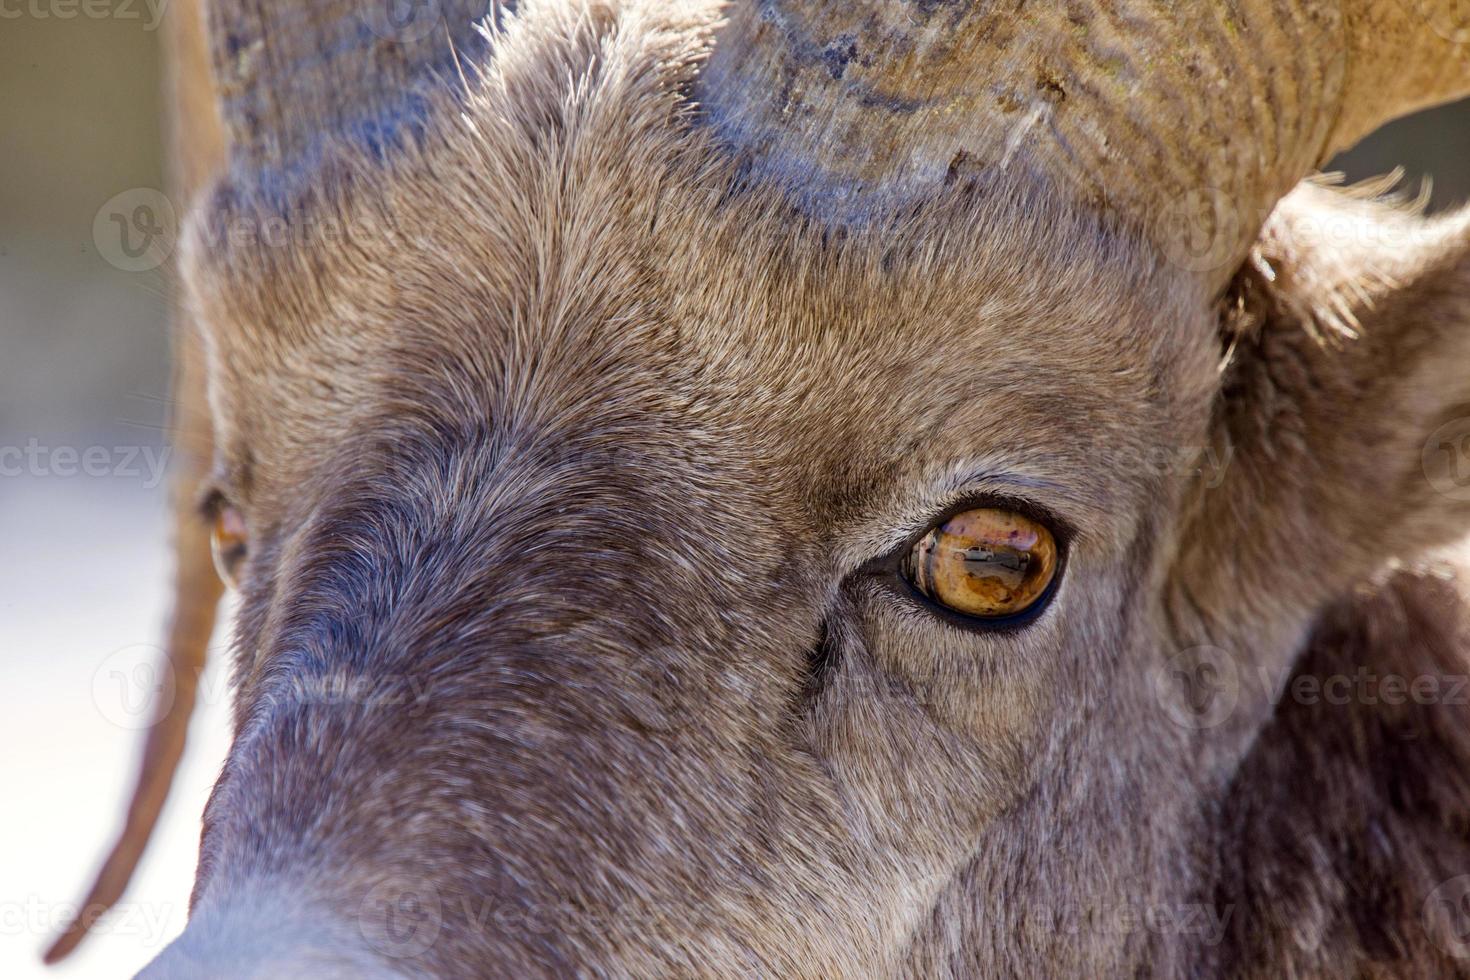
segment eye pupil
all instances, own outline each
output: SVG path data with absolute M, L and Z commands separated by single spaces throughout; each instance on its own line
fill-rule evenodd
M 949 610 L 980 619 L 998 619 L 1017 615 L 1035 606 L 1046 594 L 1056 572 L 1057 550 L 1054 537 L 1046 527 L 1019 513 L 1001 508 L 979 508 L 957 514 L 940 524 L 918 541 L 903 566 L 905 576 L 921 594 Z

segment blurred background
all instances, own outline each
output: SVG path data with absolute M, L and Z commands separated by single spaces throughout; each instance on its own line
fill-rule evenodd
M 218 654 L 204 680 L 187 759 L 157 835 L 125 900 L 72 959 L 50 972 L 38 965 L 40 948 L 72 914 L 115 831 L 132 781 L 143 713 L 138 697 L 163 626 L 168 577 L 163 478 L 169 376 L 167 328 L 172 302 L 171 270 L 163 255 L 124 245 L 106 223 L 120 194 L 130 211 L 164 221 L 157 193 L 163 186 L 159 15 L 166 0 L 99 0 L 85 8 L 68 0 L 0 0 L 0 645 L 7 680 L 0 693 L 0 778 L 9 789 L 0 808 L 0 978 L 129 977 L 183 928 L 202 808 L 225 751 L 228 692 Z M 1354 180 L 1404 166 L 1412 184 L 1432 174 L 1436 210 L 1470 198 L 1470 103 L 1401 120 L 1337 162 Z
M 226 694 L 218 661 L 206 681 L 186 763 L 154 842 L 123 904 L 73 957 L 52 971 L 39 965 L 39 950 L 75 909 L 120 824 L 147 705 L 148 664 L 162 635 L 169 570 L 162 470 L 169 380 L 168 341 L 172 273 L 157 253 L 120 254 L 117 232 L 94 239 L 94 219 L 118 193 L 163 187 L 159 2 L 115 0 L 92 8 L 109 16 L 88 17 L 76 6 L 0 0 L 0 448 L 0 651 L 7 681 L 0 691 L 0 777 L 7 788 L 0 803 L 0 978 L 129 977 L 183 928 L 203 804 L 226 748 Z

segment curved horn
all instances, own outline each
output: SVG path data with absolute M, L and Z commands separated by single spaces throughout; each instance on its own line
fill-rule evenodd
M 454 79 L 461 58 L 466 65 L 479 59 L 489 42 L 476 27 L 515 3 L 490 0 L 258 0 L 221 0 L 210 5 L 211 44 L 221 111 L 234 164 L 281 171 L 314 158 L 327 140 L 346 139 L 370 150 L 389 145 L 421 118 L 424 106 L 416 89 L 431 78 Z
M 1199 252 L 1197 243 L 1163 241 L 1168 251 L 1220 286 L 1233 274 L 1269 209 L 1299 179 L 1380 124 L 1396 116 L 1470 91 L 1470 23 L 1458 25 L 1436 0 L 1218 0 L 1082 2 L 1011 0 L 865 0 L 843 4 L 765 0 L 735 6 L 704 76 L 701 96 L 710 122 L 759 175 L 784 182 L 811 207 L 857 215 L 881 203 L 922 198 L 953 178 L 1015 166 L 1041 171 L 1064 191 L 1116 212 L 1160 240 L 1205 197 L 1215 212 L 1214 248 Z
M 483 0 L 356 0 L 301 3 L 291 0 L 187 0 L 168 14 L 173 188 L 181 199 L 192 199 L 226 162 L 248 172 L 252 188 L 276 188 L 275 179 L 305 172 L 326 145 L 344 140 L 370 150 L 389 144 L 420 118 L 420 83 L 454 76 L 460 56 L 468 61 L 486 50 L 487 38 L 475 29 L 487 16 L 514 5 Z M 48 964 L 67 957 L 126 889 L 157 823 L 185 749 L 187 731 L 222 588 L 213 570 L 207 531 L 197 512 L 198 491 L 212 464 L 212 429 L 208 412 L 202 340 L 186 317 L 175 324 L 175 411 L 171 438 L 180 463 L 173 475 L 175 576 L 173 610 L 162 668 L 174 680 L 174 695 L 150 725 L 124 826 L 81 906 L 81 911 L 43 955 Z

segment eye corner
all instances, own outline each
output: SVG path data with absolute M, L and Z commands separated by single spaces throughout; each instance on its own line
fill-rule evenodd
M 222 489 L 212 481 L 204 485 L 196 495 L 194 511 L 199 520 L 207 526 L 212 525 L 217 519 L 221 511 L 230 505 L 228 499 Z

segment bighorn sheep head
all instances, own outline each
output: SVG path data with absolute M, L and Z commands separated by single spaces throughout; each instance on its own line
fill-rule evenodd
M 805 976 L 1323 973 L 1397 955 L 1395 968 L 1446 969 L 1449 928 L 1424 903 L 1466 860 L 1467 738 L 1452 705 L 1326 707 L 1282 697 L 1292 678 L 1326 670 L 1459 671 L 1457 601 L 1439 578 L 1389 570 L 1457 537 L 1470 507 L 1444 456 L 1470 403 L 1470 225 L 1299 181 L 1383 120 L 1470 90 L 1470 53 L 1407 0 L 756 3 L 527 1 L 512 13 L 454 0 L 401 23 L 349 2 L 223 1 L 209 11 L 214 85 L 229 161 L 191 219 L 185 281 L 206 358 L 214 467 L 197 481 L 239 598 L 235 742 L 206 814 L 191 925 L 148 976 L 336 968 L 353 975 Z M 186 708 L 155 729 L 135 817 L 92 900 L 113 900 L 136 859 L 178 753 Z M 208 623 L 214 586 L 184 574 L 181 621 Z M 182 676 L 197 672 L 200 630 L 178 632 L 170 654 Z M 199 563 L 201 532 L 184 523 L 183 568 Z

